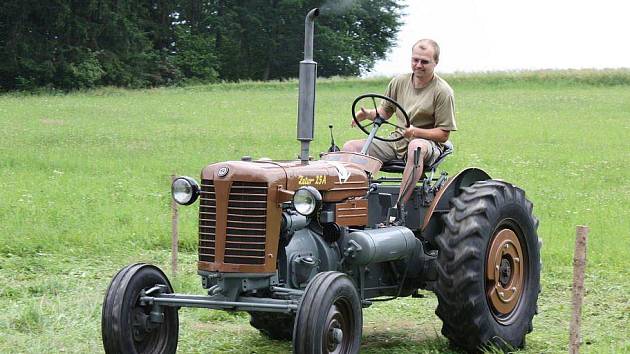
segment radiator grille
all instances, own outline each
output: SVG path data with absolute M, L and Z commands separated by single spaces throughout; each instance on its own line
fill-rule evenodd
M 198 249 L 200 261 L 209 262 L 215 262 L 216 232 L 216 197 L 213 180 L 203 180 L 201 185 L 199 219 L 199 242 Z
M 228 217 L 227 223 L 225 253 L 224 258 L 224 263 L 245 264 L 264 264 L 265 260 L 266 226 L 267 194 L 267 186 L 265 183 L 247 182 L 233 182 L 230 192 L 227 215 Z
M 267 183 L 245 182 L 234 181 L 231 187 L 227 208 L 226 233 L 223 258 L 223 263 L 238 264 L 265 264 L 266 228 L 267 196 Z M 215 262 L 216 253 L 216 213 L 217 203 L 213 180 L 203 180 L 200 201 L 199 236 L 199 261 Z

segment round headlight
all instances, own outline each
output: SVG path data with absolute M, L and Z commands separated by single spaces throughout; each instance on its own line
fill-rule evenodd
M 184 205 L 189 205 L 195 202 L 198 198 L 200 189 L 198 184 L 193 178 L 189 177 L 178 177 L 173 181 L 172 186 L 172 196 L 175 201 L 179 204 Z
M 307 186 L 299 188 L 294 194 L 293 199 L 293 206 L 296 211 L 302 215 L 308 216 L 315 212 L 320 205 L 322 200 L 322 197 L 318 190 L 311 186 Z

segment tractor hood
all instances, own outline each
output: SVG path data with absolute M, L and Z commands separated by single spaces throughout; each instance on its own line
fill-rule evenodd
M 295 190 L 304 186 L 312 186 L 319 190 L 325 202 L 336 202 L 352 197 L 361 197 L 366 195 L 368 190 L 368 175 L 359 165 L 350 162 L 340 161 L 313 161 L 306 165 L 298 161 L 277 161 L 259 160 L 257 161 L 229 161 L 212 164 L 203 169 L 201 176 L 201 180 L 218 182 L 222 184 L 232 181 L 237 181 L 241 183 L 263 183 L 267 185 L 270 192 L 275 191 L 277 195 L 274 199 L 270 194 L 271 199 L 277 202 L 288 201 Z
M 365 225 L 367 215 L 364 211 L 367 207 L 367 200 L 346 200 L 355 197 L 364 197 L 368 192 L 368 175 L 359 164 L 348 162 L 319 160 L 304 164 L 300 161 L 281 161 L 259 160 L 257 161 L 230 161 L 211 164 L 202 170 L 199 210 L 199 269 L 205 271 L 260 273 L 274 273 L 277 268 L 278 246 L 283 218 L 282 203 L 292 201 L 295 190 L 304 186 L 311 186 L 320 191 L 324 202 L 336 202 L 336 216 L 340 224 Z

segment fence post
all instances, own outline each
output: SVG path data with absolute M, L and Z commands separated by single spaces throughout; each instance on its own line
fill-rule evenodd
M 581 311 L 582 304 L 585 291 L 584 286 L 584 277 L 586 261 L 586 249 L 589 230 L 587 226 L 577 226 L 576 231 L 576 237 L 575 250 L 573 262 L 574 270 L 572 293 L 572 316 L 569 329 L 570 329 L 569 354 L 575 354 L 579 353 L 580 341 Z
M 178 253 L 178 209 L 177 204 L 173 198 L 171 198 L 172 222 L 172 227 L 171 262 L 171 266 L 172 276 L 176 275 L 177 271 Z M 176 178 L 176 173 L 171 176 L 171 184 Z

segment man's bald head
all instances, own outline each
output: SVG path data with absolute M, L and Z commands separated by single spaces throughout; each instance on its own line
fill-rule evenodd
M 427 50 L 430 48 L 434 49 L 433 50 L 433 58 L 436 63 L 440 62 L 439 61 L 440 52 L 440 48 L 438 44 L 434 40 L 430 39 L 421 39 L 415 43 L 412 47 L 412 51 L 417 47 L 423 50 Z

